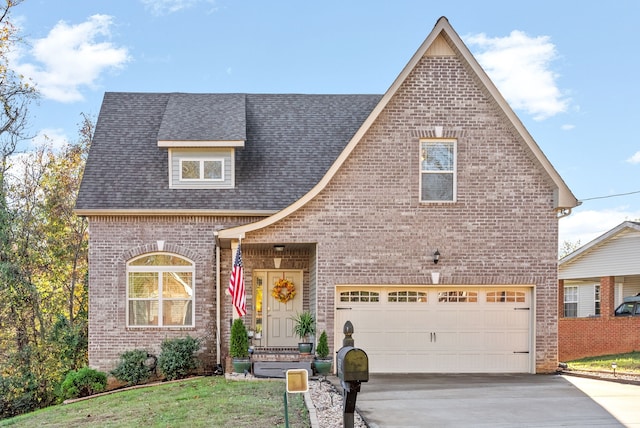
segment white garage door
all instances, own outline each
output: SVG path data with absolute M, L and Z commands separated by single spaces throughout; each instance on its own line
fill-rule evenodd
M 369 369 L 371 373 L 519 373 L 531 372 L 532 314 L 530 287 L 479 288 L 461 287 L 424 288 L 416 287 L 338 287 L 336 291 L 336 350 L 342 346 L 342 328 L 347 320 L 353 322 L 355 346 L 364 350 L 369 358 Z

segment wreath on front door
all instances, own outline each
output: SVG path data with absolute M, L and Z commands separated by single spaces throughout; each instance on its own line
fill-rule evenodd
M 277 280 L 271 292 L 272 296 L 282 303 L 286 303 L 294 298 L 296 294 L 295 285 L 289 280 L 285 278 L 282 278 Z

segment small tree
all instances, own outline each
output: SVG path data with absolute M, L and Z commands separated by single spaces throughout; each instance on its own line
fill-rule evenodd
M 322 359 L 326 359 L 329 353 L 328 341 L 326 331 L 322 331 L 322 332 L 319 338 L 317 347 L 316 348 L 316 353 L 318 357 Z
M 233 321 L 231 330 L 230 349 L 230 353 L 231 357 L 236 358 L 248 358 L 248 336 L 247 331 L 242 319 L 238 318 Z

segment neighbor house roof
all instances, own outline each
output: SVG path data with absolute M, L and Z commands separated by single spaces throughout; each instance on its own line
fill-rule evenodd
M 144 93 L 110 93 L 105 94 L 76 204 L 76 212 L 81 215 L 155 213 L 159 214 L 182 213 L 271 214 L 291 204 L 309 191 L 325 174 L 380 99 L 381 95 L 228 94 Z M 158 146 L 176 140 L 246 142 L 235 149 L 235 187 L 231 189 L 170 189 L 168 174 L 168 148 Z
M 579 248 L 561 259 L 558 266 L 558 279 L 570 279 L 588 277 L 632 274 L 636 275 L 640 273 L 640 265 L 637 260 L 640 249 L 640 222 L 626 221 Z

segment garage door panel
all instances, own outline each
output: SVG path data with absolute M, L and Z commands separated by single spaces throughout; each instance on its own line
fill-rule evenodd
M 373 287 L 371 291 L 377 290 L 381 299 L 376 302 L 362 302 L 351 305 L 351 310 L 336 311 L 336 321 L 339 332 L 345 321 L 350 320 L 354 325 L 355 346 L 362 348 L 369 357 L 369 368 L 372 373 L 395 372 L 399 373 L 442 372 L 460 373 L 529 372 L 532 365 L 530 352 L 532 316 L 530 305 L 531 288 L 513 288 L 506 292 L 496 291 L 500 288 L 473 288 L 478 297 L 472 301 L 455 301 L 457 290 L 465 289 L 451 286 L 447 288 L 424 288 L 429 298 L 418 301 L 398 301 L 401 293 L 395 293 L 393 299 L 387 299 L 388 292 L 400 290 L 402 287 Z M 514 294 L 513 289 L 520 295 L 519 301 L 508 300 Z M 335 346 L 341 347 L 342 335 L 338 333 Z M 440 290 L 445 291 L 445 300 L 438 300 Z M 521 299 L 522 295 L 526 295 L 526 302 Z M 346 306 L 342 301 L 337 306 Z M 413 291 L 419 287 L 410 287 Z
M 457 323 L 458 327 L 463 329 L 472 328 L 476 329 L 484 325 L 484 319 L 485 315 L 483 310 L 478 309 L 474 309 L 472 310 L 461 310 L 457 311 Z
M 403 349 L 413 349 L 417 351 L 419 350 L 421 351 L 428 350 L 431 346 L 430 340 L 429 333 L 422 331 L 417 332 L 409 332 L 406 336 L 406 342 L 403 347 Z

